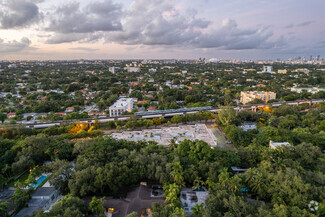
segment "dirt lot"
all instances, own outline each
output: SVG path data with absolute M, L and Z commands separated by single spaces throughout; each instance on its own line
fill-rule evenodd
M 120 133 L 112 133 L 111 136 L 116 139 L 124 139 L 132 141 L 146 140 L 149 141 L 155 141 L 159 144 L 166 146 L 170 145 L 170 139 L 174 139 L 179 142 L 180 142 L 186 139 L 194 141 L 195 140 L 202 140 L 206 142 L 212 146 L 216 146 L 215 139 L 211 132 L 210 133 L 205 124 L 196 124 L 194 125 L 182 125 L 175 127 L 163 127 L 160 129 L 146 129 L 139 131 L 124 131 Z

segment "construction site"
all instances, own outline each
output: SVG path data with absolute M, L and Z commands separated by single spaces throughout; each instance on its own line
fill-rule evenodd
M 154 129 L 146 129 L 139 131 L 126 131 L 115 133 L 110 134 L 113 138 L 118 139 L 123 139 L 131 141 L 140 141 L 138 140 L 154 141 L 161 145 L 168 146 L 173 138 L 175 142 L 178 143 L 187 139 L 192 141 L 197 140 L 203 140 L 211 146 L 217 146 L 217 140 L 211 132 L 206 126 L 205 124 L 196 124 L 194 125 L 182 125 L 174 127 L 165 127 Z

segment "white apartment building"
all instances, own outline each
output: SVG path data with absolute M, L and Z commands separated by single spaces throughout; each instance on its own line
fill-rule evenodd
M 131 98 L 121 98 L 115 102 L 109 109 L 110 115 L 110 117 L 113 117 L 122 115 L 122 113 L 128 111 L 126 112 L 131 112 L 133 108 L 133 99 Z
M 269 73 L 273 73 L 273 71 L 271 70 L 273 70 L 272 66 L 263 66 L 263 71 L 261 72 Z
M 274 74 L 272 73 L 274 73 L 273 70 L 272 66 L 263 66 L 263 70 L 261 71 L 256 72 L 259 74 L 266 73 Z
M 109 71 L 113 74 L 115 74 L 120 68 L 121 67 L 116 67 L 112 66 L 114 67 L 109 67 Z

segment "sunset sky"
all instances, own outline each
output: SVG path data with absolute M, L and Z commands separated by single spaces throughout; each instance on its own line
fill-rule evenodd
M 64 0 L 0 0 L 0 59 L 20 59 L 24 60 L 37 59 L 122 59 L 197 58 L 202 57 L 227 59 L 231 58 L 250 59 L 270 59 L 279 58 L 286 59 L 291 57 L 317 55 L 325 56 L 325 0 L 182 0 L 82 0 L 76 1 Z

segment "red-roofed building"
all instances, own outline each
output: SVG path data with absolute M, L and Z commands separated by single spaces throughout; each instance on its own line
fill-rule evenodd
M 138 82 L 132 82 L 131 81 L 130 86 L 134 86 L 138 85 Z
M 66 116 L 66 113 L 64 112 L 58 112 L 54 113 L 54 114 L 62 116 Z
M 153 111 L 157 108 L 153 106 L 152 106 L 148 108 L 148 111 Z
M 65 112 L 69 113 L 70 112 L 74 112 L 75 108 L 74 110 L 74 107 L 67 107 L 65 111 Z
M 154 98 L 153 97 L 152 95 L 149 94 L 147 95 L 144 96 L 150 99 Z
M 257 84 L 257 87 L 266 87 L 266 85 L 262 84 Z
M 8 113 L 7 116 L 7 118 L 12 118 L 16 117 L 16 113 Z

